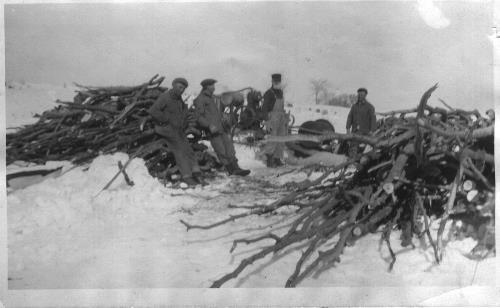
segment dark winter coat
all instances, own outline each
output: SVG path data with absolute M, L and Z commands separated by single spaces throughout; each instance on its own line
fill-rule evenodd
M 194 105 L 197 119 L 199 125 L 203 128 L 208 130 L 211 125 L 214 125 L 219 133 L 224 131 L 222 117 L 222 112 L 217 105 L 213 95 L 207 90 L 203 90 L 194 101 Z
M 358 102 L 353 105 L 348 115 L 346 126 L 347 130 L 352 129 L 352 132 L 355 133 L 367 134 L 376 130 L 376 121 L 375 110 L 373 106 L 369 102 L 365 101 L 366 102 Z
M 157 134 L 165 135 L 170 135 L 174 133 L 177 135 L 182 132 L 183 133 L 187 125 L 188 110 L 187 105 L 183 102 L 182 97 L 176 94 L 173 90 L 170 90 L 161 94 L 149 110 L 149 113 L 155 121 Z
M 263 97 L 262 114 L 264 120 L 268 120 L 269 116 L 269 113 L 273 110 L 276 99 L 283 99 L 283 91 L 279 89 L 275 89 L 271 87 L 271 88 L 266 91 Z

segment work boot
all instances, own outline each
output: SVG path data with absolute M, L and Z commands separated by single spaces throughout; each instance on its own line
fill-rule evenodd
M 183 177 L 181 181 L 187 185 L 189 186 L 187 187 L 194 187 L 198 185 L 198 182 L 192 177 Z
M 234 162 L 232 163 L 233 167 L 233 171 L 235 175 L 242 176 L 248 176 L 246 175 L 250 174 L 250 170 L 242 169 L 239 166 L 237 162 Z
M 209 183 L 205 181 L 203 174 L 200 172 L 194 172 L 193 175 L 193 179 L 197 182 L 203 186 L 205 186 L 209 185 Z
M 230 175 L 236 174 L 235 173 L 235 168 L 233 163 L 229 163 L 224 166 L 226 170 L 229 174 Z
M 225 166 L 227 171 L 228 171 L 229 175 L 245 176 L 249 174 L 251 170 L 247 170 L 241 169 L 235 162 L 231 162 L 233 163 L 230 163 Z

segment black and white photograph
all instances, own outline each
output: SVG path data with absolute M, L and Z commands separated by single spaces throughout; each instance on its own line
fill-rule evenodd
M 465 290 L 496 286 L 495 205 L 495 44 L 500 36 L 494 24 L 494 1 L 343 1 L 118 2 L 4 3 L 5 112 L 5 181 L 6 285 L 9 292 L 73 290 L 190 289 L 318 290 L 322 288 L 423 288 L 386 305 L 492 305 L 484 294 Z M 383 303 L 381 298 L 371 300 L 353 297 L 352 305 Z M 427 288 L 445 288 L 444 294 L 428 293 Z

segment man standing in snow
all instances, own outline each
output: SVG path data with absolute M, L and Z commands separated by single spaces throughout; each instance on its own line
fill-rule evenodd
M 194 105 L 199 125 L 206 130 L 208 136 L 209 136 L 211 144 L 218 157 L 221 164 L 223 164 L 230 175 L 246 176 L 251 172 L 240 168 L 235 153 L 232 137 L 226 126 L 223 123 L 222 111 L 216 103 L 213 93 L 214 93 L 216 80 L 212 79 L 206 79 L 201 82 L 202 90 L 198 97 L 194 101 Z
M 181 174 L 183 183 L 184 182 L 189 186 L 195 186 L 198 184 L 206 185 L 207 183 L 203 180 L 199 166 L 193 150 L 189 143 L 185 133 L 188 122 L 188 110 L 186 105 L 182 99 L 182 95 L 188 86 L 187 80 L 183 78 L 177 78 L 173 80 L 171 89 L 161 94 L 149 110 L 149 112 L 155 122 L 155 132 L 163 137 L 166 141 L 168 148 L 173 152 L 175 160 Z
M 272 74 L 272 87 L 266 91 L 263 97 L 262 114 L 265 121 L 266 130 L 273 136 L 284 136 L 288 134 L 288 116 L 285 111 L 284 106 L 284 101 L 283 92 L 281 84 L 281 74 Z M 267 165 L 269 167 L 274 167 L 281 166 L 285 147 L 284 143 L 267 143 L 262 151 L 266 155 Z
M 358 96 L 357 102 L 352 106 L 348 115 L 346 126 L 346 134 L 352 133 L 366 135 L 368 135 L 374 132 L 376 128 L 376 121 L 375 110 L 372 104 L 369 103 L 366 99 L 367 93 L 367 89 L 361 88 L 357 90 Z M 349 149 L 349 157 L 352 157 L 359 153 L 359 142 L 351 141 Z

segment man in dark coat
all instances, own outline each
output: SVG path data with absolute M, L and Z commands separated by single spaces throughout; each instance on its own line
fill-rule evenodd
M 352 133 L 366 135 L 373 133 L 376 129 L 377 122 L 376 121 L 375 110 L 372 104 L 369 103 L 366 99 L 367 93 L 367 89 L 361 87 L 358 91 L 358 99 L 356 103 L 352 106 L 348 115 L 346 126 L 346 134 Z M 352 141 L 350 145 L 349 152 L 349 156 L 352 157 L 359 153 L 359 142 Z
M 186 105 L 182 99 L 182 95 L 188 85 L 187 79 L 181 78 L 177 78 L 173 80 L 171 89 L 161 94 L 149 110 L 149 112 L 155 123 L 155 132 L 165 139 L 168 147 L 172 152 L 184 182 L 189 186 L 194 186 L 198 184 L 207 184 L 203 179 L 201 175 L 201 171 L 193 150 L 186 136 L 185 131 L 188 125 L 188 110 Z
M 281 87 L 281 74 L 272 74 L 272 86 L 265 93 L 263 97 L 262 113 L 264 120 L 269 120 L 269 113 L 273 110 L 275 103 L 277 99 L 283 99 L 283 91 Z
M 272 87 L 266 91 L 263 97 L 262 116 L 265 121 L 266 130 L 273 136 L 286 136 L 288 133 L 288 116 L 285 111 L 284 106 L 284 102 L 283 91 L 281 87 L 281 74 L 272 74 Z M 266 155 L 266 162 L 268 167 L 276 167 L 281 166 L 285 148 L 284 143 L 273 143 L 269 142 L 264 147 L 262 152 Z
M 215 86 L 216 80 L 212 79 L 206 79 L 201 82 L 202 90 L 198 97 L 194 101 L 194 105 L 198 122 L 201 127 L 206 131 L 210 139 L 211 144 L 218 157 L 221 164 L 223 164 L 230 175 L 234 175 L 245 176 L 251 172 L 248 170 L 241 169 L 238 164 L 232 138 L 227 126 L 223 124 L 222 109 L 217 105 L 213 94 L 215 90 Z

